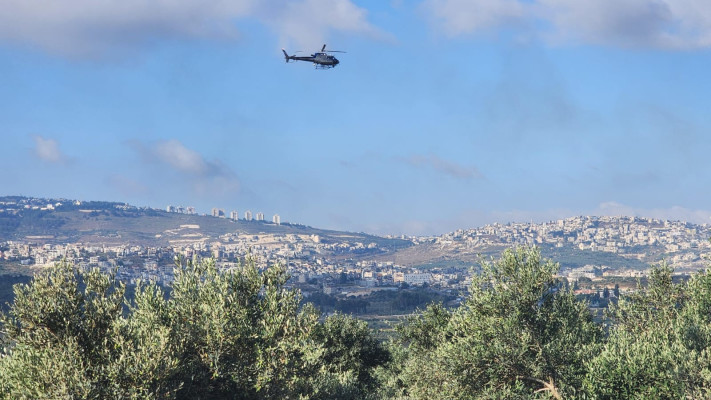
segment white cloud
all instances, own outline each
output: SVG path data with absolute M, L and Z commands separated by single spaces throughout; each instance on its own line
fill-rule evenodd
M 368 13 L 366 9 L 357 6 L 350 0 L 302 0 L 300 1 L 281 2 L 277 4 L 273 1 L 265 1 L 256 14 L 259 19 L 263 21 L 279 34 L 283 45 L 287 46 L 294 45 L 307 50 L 326 42 L 330 32 L 343 32 L 379 38 L 385 38 L 389 36 L 368 22 L 367 17 Z
M 437 172 L 454 178 L 466 180 L 479 178 L 483 178 L 483 176 L 476 167 L 463 165 L 447 160 L 443 159 L 435 155 L 432 154 L 428 155 L 414 155 L 406 158 L 398 159 L 413 166 L 420 167 L 427 167 Z
M 687 49 L 711 47 L 711 8 L 705 0 L 526 0 L 477 0 L 473 1 L 457 0 L 425 0 L 422 4 L 431 16 L 435 26 L 447 34 L 452 35 L 474 34 L 493 29 L 502 29 L 513 26 L 525 27 L 525 34 L 555 43 L 580 43 L 621 47 L 645 47 L 671 49 Z
M 155 144 L 152 149 L 153 154 L 163 163 L 170 165 L 179 171 L 197 175 L 203 175 L 207 173 L 209 168 L 207 163 L 200 154 L 187 148 L 177 140 L 170 140 L 166 141 L 160 141 Z
M 85 57 L 98 57 L 110 55 L 117 51 L 135 48 L 160 39 L 204 39 L 233 40 L 239 37 L 238 22 L 250 17 L 275 29 L 287 41 L 317 45 L 332 31 L 340 31 L 362 34 L 374 34 L 378 31 L 366 19 L 366 11 L 347 0 L 299 0 L 286 2 L 275 0 L 112 0 L 67 0 L 59 2 L 39 2 L 23 0 L 0 0 L 0 41 L 27 44 L 58 54 Z
M 545 16 L 555 28 L 554 39 L 566 41 L 576 41 L 604 45 L 610 44 L 623 47 L 653 47 L 678 49 L 708 47 L 711 43 L 711 15 L 708 5 L 702 6 L 701 1 L 695 0 L 602 0 L 595 1 L 574 0 L 539 0 Z
M 454 36 L 473 33 L 495 28 L 524 19 L 526 8 L 519 0 L 425 0 L 422 4 L 422 9 L 430 17 L 432 22 L 447 35 Z
M 212 161 L 206 160 L 202 155 L 195 151 L 186 147 L 179 141 L 175 139 L 169 140 L 161 140 L 148 144 L 138 141 L 131 141 L 127 144 L 148 162 L 157 162 L 164 165 L 170 166 L 172 170 L 181 174 L 190 175 L 199 177 L 232 175 L 233 173 L 218 160 Z
M 171 171 L 187 181 L 191 185 L 191 189 L 200 194 L 218 193 L 233 193 L 240 189 L 239 181 L 235 173 L 227 166 L 219 160 L 207 160 L 199 153 L 183 145 L 179 140 L 162 140 L 147 144 L 137 141 L 132 141 L 127 144 L 142 157 L 143 161 L 149 164 L 157 164 L 167 167 Z
M 36 157 L 46 162 L 60 164 L 67 162 L 68 158 L 60 151 L 58 142 L 52 139 L 48 139 L 37 135 L 33 137 L 35 144 L 34 153 Z
M 238 34 L 231 20 L 247 14 L 251 6 L 250 1 L 238 1 L 230 2 L 218 0 L 195 1 L 191 0 L 168 1 L 164 0 L 149 1 L 141 0 L 69 0 L 58 2 L 39 2 L 20 0 L 0 0 L 0 40 L 28 43 L 56 53 L 72 55 L 104 55 L 113 50 L 129 47 L 162 37 L 175 38 L 234 38 Z

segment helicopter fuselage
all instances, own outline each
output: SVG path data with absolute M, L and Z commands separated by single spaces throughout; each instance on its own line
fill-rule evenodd
M 332 68 L 339 64 L 339 60 L 335 57 L 325 52 L 319 52 L 315 53 L 308 57 L 290 56 L 283 50 L 285 57 L 286 61 L 306 61 L 311 62 L 318 68 Z

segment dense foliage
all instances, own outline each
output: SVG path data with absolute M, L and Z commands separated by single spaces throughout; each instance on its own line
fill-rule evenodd
M 479 398 L 525 398 L 537 392 L 544 396 L 573 396 L 579 391 L 585 371 L 584 366 L 601 334 L 600 328 L 594 324 L 586 305 L 580 302 L 553 277 L 559 267 L 550 261 L 542 263 L 537 250 L 506 251 L 499 262 L 483 264 L 482 272 L 473 283 L 469 297 L 463 305 L 451 313 L 439 307 L 432 307 L 420 317 L 412 317 L 410 324 L 402 328 L 400 336 L 411 352 L 404 362 L 401 378 L 404 384 L 404 393 L 413 398 L 439 398 L 456 399 Z
M 28 283 L 31 279 L 31 277 L 23 275 L 10 275 L 2 273 L 2 267 L 0 264 L 0 311 L 7 311 L 10 304 L 12 304 L 14 296 L 14 292 L 13 288 L 15 284 L 22 283 Z
M 0 399 L 60 398 L 65 399 L 147 398 L 160 399 L 526 399 L 670 399 L 711 398 L 711 276 L 702 273 L 685 282 L 673 282 L 671 268 L 665 265 L 653 267 L 648 286 L 620 299 L 605 316 L 604 323 L 594 322 L 586 303 L 577 299 L 568 287 L 555 278 L 559 265 L 542 259 L 537 249 L 523 248 L 505 251 L 498 261 L 484 262 L 464 304 L 452 311 L 436 303 L 402 321 L 390 343 L 380 343 L 364 322 L 338 313 L 324 318 L 310 304 L 302 304 L 300 294 L 284 286 L 289 276 L 277 265 L 260 272 L 251 261 L 232 271 L 219 271 L 211 261 L 185 264 L 176 269 L 176 278 L 169 293 L 152 284 L 140 284 L 127 302 L 125 285 L 97 270 L 79 271 L 64 263 L 37 275 L 31 283 L 15 285 L 15 301 L 0 319 L 3 349 L 0 355 Z
M 688 283 L 674 284 L 671 278 L 671 268 L 663 265 L 652 270 L 647 290 L 638 292 L 620 301 L 618 307 L 611 309 L 610 318 L 614 321 L 609 338 L 595 357 L 589 361 L 585 383 L 587 391 L 599 398 L 711 398 L 711 276 L 707 273 L 696 275 Z
M 190 263 L 178 269 L 170 295 L 153 284 L 140 285 L 126 311 L 124 307 L 124 284 L 97 270 L 83 272 L 63 263 L 38 276 L 29 284 L 16 286 L 14 304 L 1 320 L 5 344 L 0 360 L 0 398 L 15 399 L 57 398 L 80 399 L 133 398 L 182 399 L 362 398 L 375 387 L 369 371 L 387 361 L 389 355 L 362 323 L 340 315 L 328 317 L 322 325 L 312 307 L 299 307 L 299 293 L 283 288 L 288 277 L 282 267 L 272 267 L 260 273 L 252 262 L 235 271 L 219 272 L 211 260 L 201 263 Z

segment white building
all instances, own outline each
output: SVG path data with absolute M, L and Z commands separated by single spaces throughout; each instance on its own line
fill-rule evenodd
M 230 214 L 230 219 L 237 221 L 239 218 L 238 211 L 233 210 Z
M 252 219 L 252 212 L 250 210 L 246 210 L 244 216 L 245 214 L 245 218 L 243 218 L 247 221 L 251 221 Z
M 272 222 L 275 224 L 280 225 L 280 216 L 277 214 L 275 214 L 272 219 Z
M 264 221 L 264 214 L 261 212 L 257 212 L 256 215 L 256 220 L 259 221 Z
M 422 285 L 426 283 L 429 284 L 432 278 L 432 275 L 428 273 L 405 273 L 403 278 L 405 283 L 409 285 L 413 285 L 417 286 Z

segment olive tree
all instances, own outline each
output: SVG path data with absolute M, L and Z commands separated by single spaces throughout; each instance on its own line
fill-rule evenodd
M 87 271 L 77 270 L 67 263 L 63 262 L 45 272 L 38 273 L 30 284 L 15 285 L 15 299 L 8 313 L 0 317 L 3 334 L 3 349 L 0 355 L 0 397 L 16 399 L 21 398 L 159 398 L 168 396 L 176 389 L 162 385 L 160 376 L 165 367 L 171 367 L 170 357 L 154 357 L 165 343 L 165 338 L 147 337 L 146 327 L 136 330 L 123 315 L 125 285 L 117 281 L 113 275 L 103 274 L 97 269 Z
M 37 274 L 31 283 L 15 286 L 15 300 L 8 312 L 0 317 L 3 346 L 0 356 L 0 398 L 15 399 L 57 398 L 80 399 L 131 398 L 142 399 L 204 399 L 363 398 L 374 392 L 376 384 L 370 371 L 388 361 L 389 354 L 374 338 L 364 323 L 338 314 L 319 323 L 319 315 L 311 305 L 301 306 L 301 294 L 284 286 L 289 278 L 284 268 L 277 265 L 260 270 L 251 259 L 232 270 L 220 270 L 212 259 L 198 262 L 180 262 L 175 271 L 175 280 L 167 290 L 153 283 L 139 283 L 131 300 L 125 299 L 126 286 L 112 275 L 102 273 L 97 269 L 85 271 L 63 263 Z
M 606 399 L 655 398 L 709 398 L 711 394 L 711 354 L 708 349 L 711 344 L 711 276 L 707 273 L 696 274 L 687 282 L 674 283 L 672 279 L 672 268 L 664 264 L 651 268 L 648 288 L 638 287 L 635 293 L 621 298 L 617 306 L 611 309 L 608 317 L 611 322 L 609 336 L 598 355 L 588 362 L 585 386 L 590 397 Z
M 593 321 L 586 304 L 577 300 L 555 277 L 560 266 L 550 261 L 543 261 L 537 248 L 519 248 L 505 251 L 499 260 L 483 263 L 481 273 L 473 280 L 469 296 L 461 306 L 450 314 L 440 309 L 431 308 L 424 313 L 424 317 L 411 328 L 403 330 L 414 351 L 405 362 L 401 376 L 404 396 L 422 399 L 529 398 L 535 396 L 561 398 L 579 393 L 585 370 L 585 363 L 592 355 L 601 330 Z

